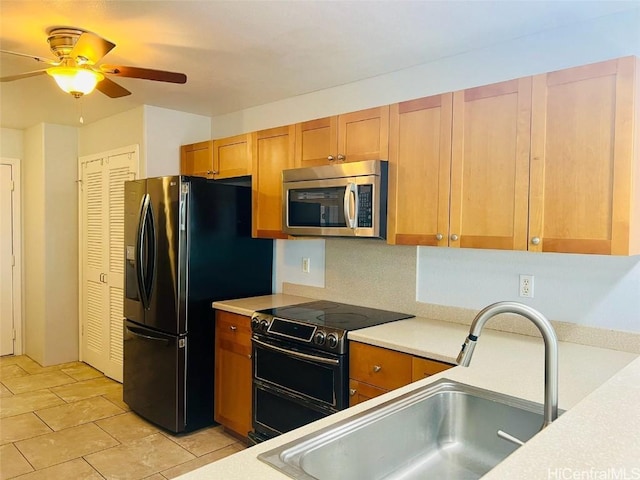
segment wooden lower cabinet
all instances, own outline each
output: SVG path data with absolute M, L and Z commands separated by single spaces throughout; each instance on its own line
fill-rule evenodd
M 349 342 L 349 381 L 350 407 L 415 381 L 451 368 L 453 365 L 400 352 L 357 342 Z
M 250 317 L 223 311 L 216 311 L 215 346 L 215 368 L 214 419 L 227 429 L 243 437 L 247 437 L 248 432 L 252 429 L 252 378 Z

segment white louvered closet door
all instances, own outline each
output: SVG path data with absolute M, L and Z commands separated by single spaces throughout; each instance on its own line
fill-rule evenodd
M 134 178 L 137 167 L 137 156 L 128 151 L 124 153 L 109 155 L 102 159 L 90 160 L 83 164 L 82 190 L 83 248 L 84 255 L 83 270 L 83 296 L 81 308 L 82 316 L 82 359 L 115 380 L 122 381 L 123 355 L 123 306 L 124 284 L 124 182 Z

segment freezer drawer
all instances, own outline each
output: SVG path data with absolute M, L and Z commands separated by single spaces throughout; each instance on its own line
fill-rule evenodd
M 123 399 L 131 409 L 146 419 L 173 432 L 184 431 L 187 423 L 186 414 L 186 364 L 187 342 L 186 336 L 175 336 L 162 333 L 127 320 L 124 327 L 124 368 Z

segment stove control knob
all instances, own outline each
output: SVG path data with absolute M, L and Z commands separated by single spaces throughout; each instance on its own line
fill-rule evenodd
M 322 331 L 318 331 L 314 336 L 314 343 L 318 345 L 322 345 L 325 343 L 326 337 L 324 332 Z
M 251 327 L 252 331 L 257 331 L 261 328 L 258 326 L 260 325 L 260 321 L 259 317 L 255 316 L 251 319 Z
M 260 320 L 260 329 L 262 332 L 266 332 L 269 326 L 269 321 L 265 319 L 261 319 L 263 320 Z
M 335 333 L 334 335 L 333 333 L 328 335 L 327 336 L 326 340 L 329 347 L 330 348 L 336 348 L 338 344 L 338 338 Z

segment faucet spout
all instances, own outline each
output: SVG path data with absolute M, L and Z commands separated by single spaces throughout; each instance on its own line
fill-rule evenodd
M 544 421 L 542 427 L 543 429 L 557 419 L 558 411 L 558 341 L 554 328 L 546 317 L 536 310 L 526 305 L 516 302 L 509 302 L 505 301 L 492 304 L 480 311 L 471 324 L 469 334 L 465 341 L 457 358 L 458 365 L 469 367 L 476 344 L 482 330 L 487 321 L 498 314 L 507 313 L 517 314 L 526 318 L 536 325 L 542 335 L 545 347 L 545 366 Z

